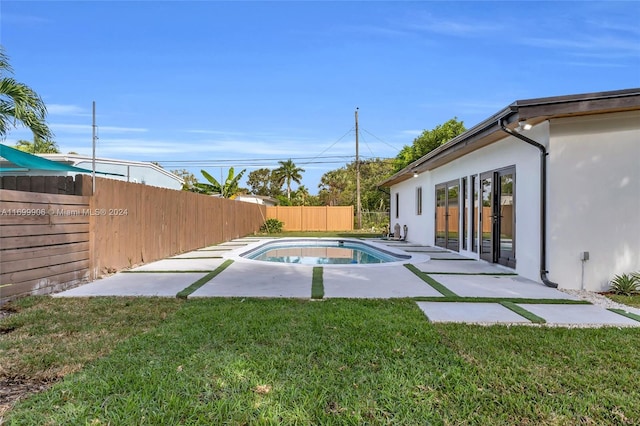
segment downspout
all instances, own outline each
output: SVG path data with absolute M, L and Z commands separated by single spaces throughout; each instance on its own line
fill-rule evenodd
M 548 271 L 546 268 L 546 209 L 547 190 L 546 185 L 547 175 L 546 158 L 548 154 L 545 146 L 525 136 L 506 127 L 503 123 L 502 119 L 498 119 L 498 126 L 506 133 L 519 139 L 539 149 L 540 151 L 540 239 L 540 277 L 543 283 L 549 287 L 557 288 L 558 284 L 551 281 L 548 277 Z

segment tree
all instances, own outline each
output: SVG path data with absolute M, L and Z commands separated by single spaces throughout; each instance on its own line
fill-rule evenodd
M 179 177 L 184 181 L 183 185 L 182 190 L 186 191 L 190 191 L 198 181 L 194 174 L 185 169 L 179 170 L 171 170 L 171 173 Z
M 33 141 L 22 140 L 18 140 L 15 148 L 25 152 L 32 153 L 61 153 L 56 143 L 50 140 L 45 140 L 35 135 Z
M 302 179 L 301 173 L 305 171 L 304 169 L 297 167 L 290 159 L 286 161 L 279 161 L 280 167 L 274 171 L 280 183 L 286 183 L 287 189 L 287 199 L 290 200 L 291 198 L 291 182 L 293 181 L 300 184 Z
M 271 170 L 267 168 L 260 168 L 249 173 L 247 182 L 250 188 L 249 192 L 256 195 L 267 196 L 275 198 L 282 194 L 281 188 L 282 184 L 274 170 Z
M 294 205 L 303 206 L 308 205 L 308 199 L 310 195 L 308 190 L 304 185 L 300 185 L 294 193 L 294 198 L 293 203 Z
M 200 170 L 203 175 L 210 183 L 194 183 L 193 192 L 196 192 L 210 195 L 215 194 L 219 194 L 225 198 L 234 198 L 239 192 L 239 182 L 246 170 L 244 168 L 238 175 L 234 175 L 235 172 L 233 166 L 229 170 L 228 176 L 223 185 L 212 176 L 204 170 Z
M 50 141 L 53 136 L 45 121 L 47 112 L 45 104 L 41 98 L 36 92 L 26 85 L 17 81 L 11 77 L 13 74 L 13 70 L 9 63 L 9 59 L 5 52 L 4 47 L 0 46 L 0 139 L 4 139 L 9 130 L 19 125 L 29 128 L 35 137 L 45 141 Z
M 386 177 L 390 176 L 393 172 L 393 166 L 392 162 L 382 159 L 374 159 L 360 162 L 361 188 L 361 195 L 362 209 L 366 211 L 385 211 L 388 207 L 388 193 L 378 190 L 377 184 Z M 356 164 L 353 162 L 341 168 L 327 172 L 321 177 L 320 190 L 319 196 L 325 205 L 356 205 Z
M 342 168 L 326 172 L 321 178 L 320 183 L 318 186 L 320 190 L 319 196 L 323 203 L 330 206 L 341 205 L 340 196 L 346 188 L 348 183 L 348 177 L 346 173 L 346 168 Z
M 405 145 L 395 159 L 394 164 L 394 172 L 399 171 L 414 161 L 420 158 L 452 139 L 466 131 L 466 129 L 463 122 L 454 117 L 445 123 L 437 126 L 431 130 L 424 130 L 421 135 L 415 138 L 411 146 Z

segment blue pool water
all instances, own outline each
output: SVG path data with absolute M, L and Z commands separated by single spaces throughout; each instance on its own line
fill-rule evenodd
M 361 264 L 375 264 L 399 261 L 409 259 L 411 256 L 403 256 L 382 250 L 365 243 L 349 240 L 288 240 L 267 243 L 242 255 L 244 257 L 250 259 L 271 262 L 310 265 Z

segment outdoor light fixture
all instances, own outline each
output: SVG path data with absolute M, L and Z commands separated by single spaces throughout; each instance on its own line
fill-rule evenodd
M 532 127 L 532 125 L 528 123 L 524 120 L 522 120 L 518 122 L 518 126 L 515 130 L 519 132 L 525 130 L 530 130 Z
M 413 173 L 413 177 L 416 178 L 420 175 L 416 172 L 418 171 L 414 171 Z

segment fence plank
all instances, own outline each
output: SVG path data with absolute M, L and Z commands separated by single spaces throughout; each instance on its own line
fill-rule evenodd
M 52 255 L 56 255 L 68 253 L 73 253 L 83 251 L 89 251 L 90 243 L 86 241 L 77 243 L 65 244 L 60 246 L 50 247 L 26 248 L 13 249 L 7 250 L 2 250 L 1 255 L 2 265 L 5 265 L 11 262 L 22 259 L 26 257 L 35 258 Z
M 269 206 L 266 210 L 266 218 L 280 220 L 283 224 L 283 231 L 349 231 L 353 230 L 353 206 Z
M 8 263 L 3 266 L 2 272 L 3 274 L 25 270 L 50 267 L 51 266 L 58 265 L 80 261 L 89 261 L 89 252 L 88 251 L 80 252 L 67 253 L 56 255 L 51 255 L 43 257 L 29 258 L 25 258 Z
M 45 277 L 18 283 L 14 283 L 3 288 L 2 300 L 6 301 L 30 295 L 37 295 L 48 294 L 74 287 L 89 280 L 89 273 L 87 268 L 81 269 L 65 273 L 59 274 L 54 277 Z
M 0 274 L 0 281 L 4 284 L 17 284 L 29 281 L 36 282 L 45 279 L 54 279 L 58 275 L 79 271 L 85 271 L 88 275 L 89 259 L 56 265 L 51 265 L 44 267 L 6 273 Z
M 62 234 L 39 235 L 35 236 L 4 237 L 0 238 L 0 247 L 4 249 L 51 246 L 87 241 L 89 240 L 89 233 L 85 232 L 86 233 Z

